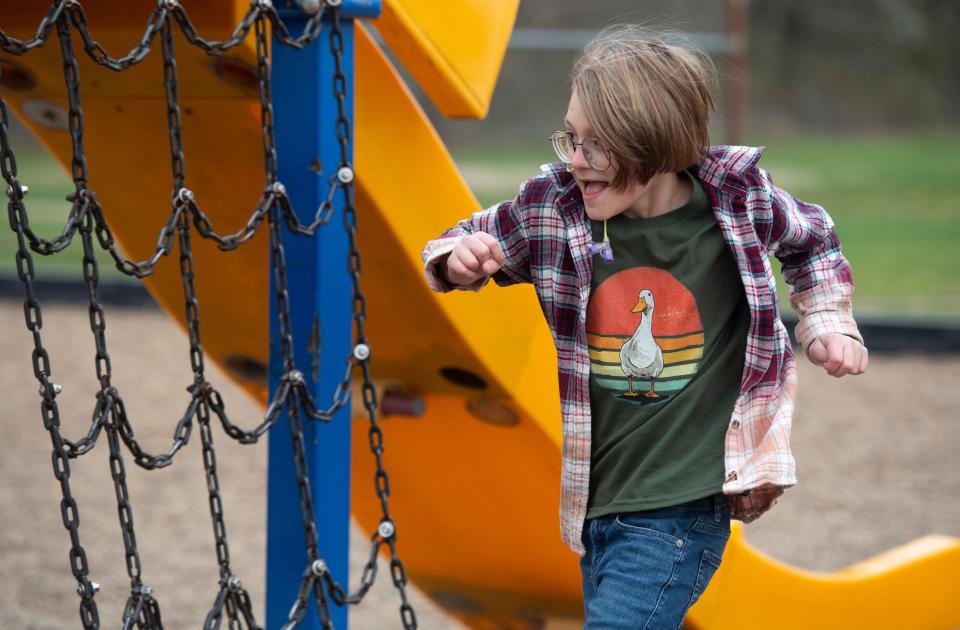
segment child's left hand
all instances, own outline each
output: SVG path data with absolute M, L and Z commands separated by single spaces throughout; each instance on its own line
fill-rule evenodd
M 858 375 L 866 370 L 868 363 L 868 352 L 865 346 L 851 337 L 837 333 L 826 333 L 815 338 L 807 350 L 807 356 L 814 364 L 822 366 L 831 376 L 838 377 L 848 374 Z

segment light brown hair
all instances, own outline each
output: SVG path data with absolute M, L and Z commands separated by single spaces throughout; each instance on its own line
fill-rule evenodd
M 573 68 L 572 83 L 594 133 L 606 147 L 619 170 L 611 185 L 622 190 L 632 178 L 646 184 L 654 174 L 664 172 L 679 172 L 700 161 L 709 143 L 708 130 L 709 116 L 714 107 L 710 89 L 715 72 L 707 54 L 690 46 L 672 45 L 655 36 L 647 28 L 634 25 L 615 25 L 601 30 L 588 44 Z

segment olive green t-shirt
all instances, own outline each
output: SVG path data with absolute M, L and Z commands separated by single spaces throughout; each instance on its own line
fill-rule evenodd
M 613 254 L 612 263 L 594 255 L 592 289 L 586 324 L 591 364 L 592 453 L 588 519 L 612 513 L 653 509 L 697 499 L 720 491 L 724 480 L 724 439 L 741 381 L 750 317 L 742 281 L 699 180 L 692 173 L 685 173 L 693 182 L 692 198 L 686 205 L 651 219 L 632 219 L 621 214 L 607 221 L 606 228 Z M 593 241 L 603 242 L 604 222 L 592 221 Z

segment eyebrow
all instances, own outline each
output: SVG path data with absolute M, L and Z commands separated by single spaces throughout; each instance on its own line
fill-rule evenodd
M 573 126 L 567 118 L 563 118 L 563 123 L 567 129 L 573 130 Z M 585 131 L 592 131 L 588 125 Z

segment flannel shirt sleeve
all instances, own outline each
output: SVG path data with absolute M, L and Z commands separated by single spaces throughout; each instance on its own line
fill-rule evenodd
M 523 220 L 523 207 L 526 185 L 525 181 L 514 200 L 506 200 L 473 214 L 469 219 L 465 219 L 428 242 L 422 251 L 422 257 L 426 282 L 431 289 L 438 292 L 447 292 L 455 289 L 478 291 L 492 278 L 498 285 L 502 286 L 531 281 L 529 262 L 529 242 L 527 230 Z M 454 285 L 448 282 L 444 276 L 446 260 L 459 240 L 468 235 L 481 231 L 494 236 L 504 252 L 505 262 L 497 272 L 466 286 Z
M 770 175 L 763 169 L 757 168 L 770 195 L 772 215 L 766 243 L 767 249 L 780 260 L 783 278 L 790 285 L 790 303 L 798 315 L 799 321 L 795 329 L 795 334 L 805 353 L 816 336 L 828 333 L 841 333 L 864 343 L 853 316 L 851 298 L 854 288 L 851 267 L 841 252 L 840 242 L 832 219 L 821 206 L 801 201 L 775 185 Z

